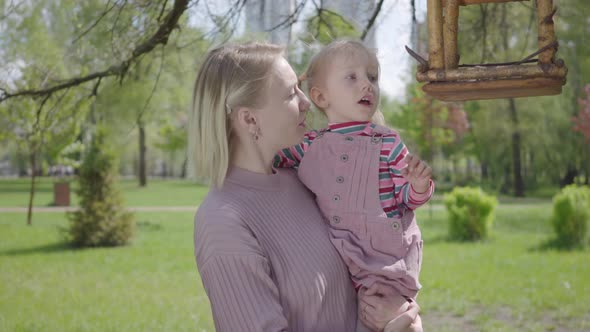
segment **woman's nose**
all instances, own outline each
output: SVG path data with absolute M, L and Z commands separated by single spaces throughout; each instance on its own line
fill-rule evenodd
M 303 112 L 308 111 L 311 105 L 310 101 L 309 100 L 306 95 L 302 92 L 300 94 L 300 99 L 299 108 L 301 112 Z

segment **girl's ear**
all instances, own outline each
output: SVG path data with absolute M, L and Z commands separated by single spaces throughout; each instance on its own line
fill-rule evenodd
M 312 87 L 310 90 L 310 98 L 313 102 L 317 106 L 322 109 L 325 109 L 329 107 L 329 102 L 326 95 L 320 88 L 316 87 Z

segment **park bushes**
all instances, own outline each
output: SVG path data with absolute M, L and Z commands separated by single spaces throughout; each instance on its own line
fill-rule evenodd
M 488 195 L 479 188 L 463 187 L 456 187 L 449 193 L 444 196 L 444 203 L 448 211 L 449 219 L 449 237 L 454 240 L 467 241 L 473 241 L 486 239 L 490 232 L 494 217 L 494 213 L 497 202 L 496 197 Z
M 557 236 L 558 244 L 572 247 L 577 246 L 583 246 L 587 239 L 588 224 L 590 219 L 590 189 L 587 187 L 580 187 L 575 185 L 571 185 L 566 187 L 553 198 L 553 211 L 551 221 L 554 230 Z
M 79 188 L 77 192 L 80 199 L 80 210 L 68 214 L 70 225 L 67 236 L 69 241 L 76 246 L 92 247 L 99 246 L 116 246 L 128 243 L 133 235 L 135 223 L 133 215 L 125 210 L 120 192 L 114 186 L 117 172 L 115 155 L 109 148 L 105 142 L 105 137 L 103 132 L 99 130 L 95 135 L 79 169 Z

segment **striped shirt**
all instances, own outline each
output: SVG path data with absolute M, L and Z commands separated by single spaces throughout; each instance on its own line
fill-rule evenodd
M 401 174 L 401 170 L 406 166 L 405 158 L 408 153 L 406 146 L 401 140 L 398 133 L 392 130 L 388 134 L 381 135 L 382 141 L 379 164 L 379 194 L 381 206 L 389 218 L 400 218 L 408 210 L 414 210 L 427 202 L 433 193 L 434 186 L 431 180 L 427 193 L 417 193 Z M 305 134 L 303 141 L 298 145 L 282 150 L 274 157 L 274 167 L 291 168 L 297 169 L 306 152 L 317 137 L 320 131 L 313 130 Z M 376 125 L 369 122 L 346 122 L 330 124 L 324 131 L 353 136 L 373 136 L 373 131 Z

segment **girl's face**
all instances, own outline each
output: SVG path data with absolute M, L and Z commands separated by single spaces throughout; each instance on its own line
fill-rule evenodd
M 271 71 L 271 85 L 267 92 L 266 97 L 267 102 L 257 113 L 257 118 L 261 133 L 260 142 L 271 149 L 275 152 L 280 150 L 300 143 L 306 130 L 305 121 L 306 111 L 309 110 L 310 102 L 298 86 L 298 80 L 296 75 L 292 68 L 286 60 L 281 57 L 275 62 Z
M 331 63 L 329 63 L 324 74 L 323 86 L 319 88 L 321 94 L 320 101 L 324 102 L 323 108 L 328 118 L 329 122 L 370 121 L 378 106 L 380 95 L 379 82 L 378 84 L 379 66 L 376 57 L 360 50 L 348 55 L 342 54 L 336 56 Z

